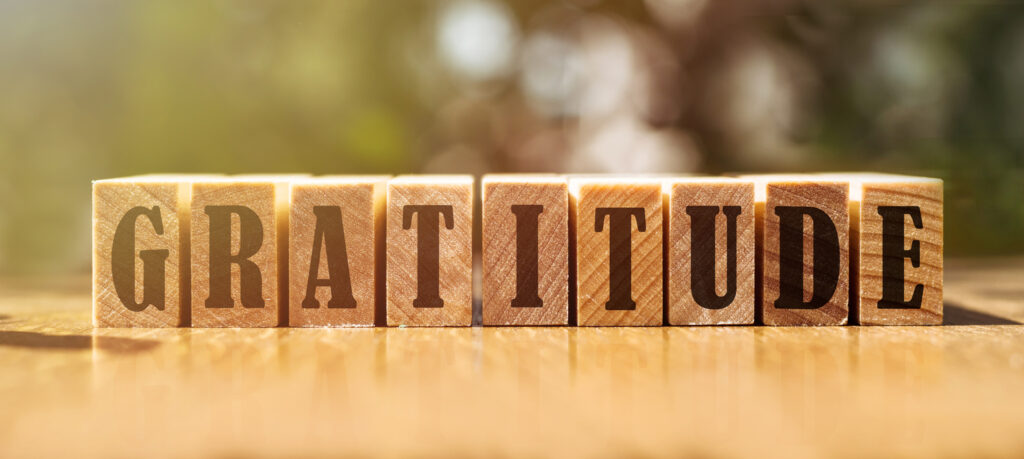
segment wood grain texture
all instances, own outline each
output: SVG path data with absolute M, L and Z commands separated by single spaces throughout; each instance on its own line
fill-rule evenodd
M 853 229 L 859 244 L 853 267 L 855 285 L 852 303 L 855 316 L 861 325 L 938 325 L 943 321 L 943 182 L 937 179 L 876 174 L 854 176 L 854 185 L 860 188 L 859 198 L 856 202 Z M 918 266 L 905 254 L 895 254 L 904 276 L 890 279 L 902 285 L 899 301 L 911 302 L 915 289 L 921 286 L 920 304 L 916 307 L 900 308 L 878 307 L 883 297 L 883 283 L 887 280 L 882 261 L 886 258 L 883 240 L 883 218 L 879 207 L 891 207 L 915 209 L 919 212 L 921 228 L 916 227 L 913 216 L 899 214 L 895 216 L 901 223 L 902 237 L 896 240 L 900 244 L 889 248 L 896 251 L 911 250 L 918 241 Z
M 760 287 L 760 314 L 764 325 L 843 325 L 848 322 L 849 312 L 849 182 L 823 178 L 815 178 L 808 176 L 751 176 L 762 190 L 755 196 L 764 200 L 758 211 L 759 229 L 762 233 Z M 780 252 L 781 220 L 775 209 L 781 207 L 801 207 L 817 209 L 824 213 L 835 227 L 838 249 L 838 274 L 835 288 L 825 304 L 812 309 L 786 309 L 774 307 L 783 286 L 780 273 L 783 258 L 797 256 L 788 250 Z M 801 230 L 803 234 L 803 268 L 802 285 L 790 286 L 802 288 L 805 302 L 812 295 L 815 278 L 813 268 L 815 239 L 821 240 L 823 236 L 813 234 L 810 219 L 804 216 Z
M 279 180 L 250 177 L 200 181 L 193 183 L 191 189 L 192 327 L 274 327 L 284 323 L 282 303 L 287 300 L 283 293 L 288 285 L 281 285 L 279 274 L 287 258 L 279 260 L 281 245 L 280 231 L 286 229 L 287 209 L 288 183 Z M 219 223 L 227 221 L 229 265 L 229 276 L 222 276 L 217 272 L 211 272 L 211 240 L 222 234 L 225 227 L 212 228 L 210 212 L 216 212 Z M 240 255 L 258 272 L 258 280 L 242 285 L 242 265 L 235 257 Z M 211 293 L 222 293 L 223 289 L 212 289 L 214 285 L 227 287 L 231 302 L 214 301 L 224 296 Z M 243 231 L 245 240 L 252 244 L 242 248 Z M 223 253 L 224 243 L 213 247 Z M 242 213 L 247 216 L 243 224 Z
M 488 175 L 482 179 L 482 272 L 483 277 L 482 300 L 483 325 L 568 325 L 569 281 L 568 185 L 565 177 L 534 175 Z M 536 298 L 542 301 L 539 307 L 514 307 L 513 302 L 519 287 L 518 271 L 519 255 L 517 251 L 519 218 L 528 219 L 530 215 L 536 220 L 535 246 L 524 250 L 536 250 L 536 263 L 527 274 L 534 276 Z M 513 206 L 543 206 L 531 208 L 538 213 L 524 212 L 522 218 L 514 213 Z
M 1024 457 L 1023 378 L 1024 296 L 1020 294 L 1024 257 L 946 258 L 944 327 L 532 327 L 295 329 L 92 328 L 88 277 L 0 278 L 0 400 L 6 415 L 0 422 L 0 458 L 223 457 L 442 457 L 483 455 L 505 457 L 742 457 L 775 458 L 838 457 Z
M 575 213 L 577 321 L 579 326 L 657 326 L 663 323 L 663 296 L 662 215 L 663 203 L 661 179 L 612 177 L 570 177 L 570 187 Z M 639 213 L 628 218 L 629 244 L 628 249 L 629 265 L 623 266 L 613 261 L 611 246 L 614 236 L 612 216 L 603 214 L 601 220 L 596 219 L 600 209 L 634 209 L 641 213 L 645 228 L 641 231 L 638 223 Z M 635 304 L 634 309 L 610 310 L 608 306 L 613 291 L 628 291 Z M 613 284 L 613 273 L 616 268 L 629 270 L 628 276 Z M 602 231 L 596 231 L 596 224 L 601 224 Z M 628 248 L 621 244 L 616 247 Z
M 388 182 L 387 239 L 386 255 L 387 269 L 387 326 L 470 326 L 472 319 L 472 274 L 473 178 L 469 176 L 426 176 L 398 176 Z M 424 257 L 421 271 L 419 232 L 422 221 L 432 214 L 438 223 L 437 233 L 436 266 Z M 441 307 L 418 307 L 413 304 L 419 295 L 428 298 L 431 288 L 435 288 L 442 302 Z M 447 216 L 440 210 L 415 212 L 417 206 L 441 206 L 451 213 Z M 436 277 L 435 283 L 420 279 L 420 273 Z M 421 283 L 429 285 L 421 292 L 419 288 Z M 426 247 L 425 255 L 435 248 Z
M 188 323 L 188 299 L 182 295 L 188 268 L 187 259 L 181 259 L 189 253 L 180 235 L 188 233 L 188 187 L 182 182 L 171 177 L 141 176 L 97 181 L 93 183 L 93 324 L 98 327 L 177 327 Z M 124 231 L 117 247 L 125 250 L 123 258 L 115 256 L 115 236 L 120 228 Z M 120 293 L 114 282 L 114 271 L 125 278 L 125 286 Z M 156 255 L 152 262 L 146 262 L 143 254 Z M 157 283 L 152 285 L 143 284 L 147 278 Z M 147 264 L 153 271 L 147 274 Z
M 320 177 L 296 181 L 291 184 L 289 230 L 289 325 L 295 327 L 372 326 L 376 323 L 376 313 L 383 310 L 385 281 L 383 277 L 384 219 L 387 176 Z M 344 279 L 333 280 L 341 285 L 337 299 L 333 293 L 331 281 L 335 273 Z M 306 303 L 311 276 L 316 287 L 311 298 L 316 302 Z M 322 215 L 320 238 L 317 242 L 318 210 Z M 316 247 L 318 263 L 314 268 L 312 262 Z M 328 283 L 317 285 L 317 278 Z M 335 234 L 342 235 L 343 239 L 334 239 Z M 332 262 L 337 265 L 332 273 Z M 341 255 L 332 261 L 332 255 Z M 336 223 L 338 228 L 328 227 Z M 355 300 L 350 303 L 343 300 Z
M 278 326 L 288 326 L 288 309 L 287 309 L 289 282 L 289 237 L 290 227 L 289 223 L 290 211 L 290 184 L 295 181 L 308 179 L 311 174 L 301 173 L 291 173 L 287 174 L 241 174 L 232 176 L 235 180 L 255 182 L 266 182 L 273 183 L 275 188 L 274 210 L 276 222 L 277 268 Z
M 683 178 L 669 181 L 667 185 L 668 244 L 666 265 L 668 321 L 669 325 L 698 325 L 753 324 L 755 317 L 755 230 L 754 183 L 750 180 L 723 178 Z M 694 258 L 711 255 L 714 269 L 698 276 L 712 276 L 708 282 L 715 286 L 715 296 L 728 298 L 728 230 L 730 217 L 735 220 L 735 281 L 731 302 L 718 309 L 704 307 L 695 299 L 692 282 L 694 265 L 700 266 L 708 261 Z M 704 254 L 701 247 L 695 247 L 693 222 L 695 217 L 687 213 L 690 206 L 708 206 L 716 208 L 714 218 L 714 235 L 710 237 L 714 247 Z M 740 211 L 734 218 L 726 215 L 726 206 Z

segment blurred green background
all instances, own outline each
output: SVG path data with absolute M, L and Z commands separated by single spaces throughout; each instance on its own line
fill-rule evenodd
M 946 253 L 956 256 L 1024 252 L 1024 5 L 1014 2 L 714 0 L 540 1 L 161 1 L 0 0 L 0 274 L 88 272 L 90 257 L 90 183 L 92 179 L 153 172 L 274 172 L 363 173 L 543 171 L 562 172 L 676 172 L 874 170 L 934 175 L 946 179 Z

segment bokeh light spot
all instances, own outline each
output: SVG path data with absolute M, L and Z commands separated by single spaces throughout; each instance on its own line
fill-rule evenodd
M 517 45 L 519 33 L 510 11 L 504 5 L 492 2 L 472 0 L 454 2 L 443 8 L 439 17 L 437 35 L 437 45 L 444 62 L 459 75 L 476 80 L 483 80 L 501 76 L 510 70 Z

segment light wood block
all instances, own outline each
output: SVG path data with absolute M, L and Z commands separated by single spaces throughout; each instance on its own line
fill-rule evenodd
M 753 324 L 755 317 L 755 230 L 754 181 L 732 178 L 696 177 L 673 179 L 666 183 L 668 227 L 667 270 L 667 293 L 668 323 L 672 325 L 698 325 Z
M 483 275 L 482 314 L 484 325 L 567 325 L 569 306 L 569 251 L 568 183 L 565 177 L 550 175 L 488 175 L 482 179 L 483 237 L 482 245 Z
M 188 232 L 188 215 L 189 187 L 179 179 L 167 176 L 140 176 L 93 181 L 93 324 L 98 327 L 175 327 L 188 324 L 188 297 L 181 294 L 186 285 L 188 267 L 186 239 L 179 236 Z
M 849 320 L 849 181 L 804 175 L 768 176 L 748 176 L 756 182 L 755 194 L 758 230 L 761 234 L 759 279 L 761 292 L 759 296 L 761 320 L 766 325 L 845 325 Z
M 295 327 L 374 326 L 377 311 L 383 310 L 385 281 L 383 277 L 384 219 L 387 176 L 313 177 L 292 182 L 290 194 L 291 201 L 289 224 L 289 325 Z
M 277 232 L 276 236 L 277 246 L 277 269 L 278 277 L 277 281 L 278 315 L 278 326 L 288 326 L 288 315 L 289 263 L 289 237 L 290 227 L 289 223 L 290 211 L 290 184 L 295 181 L 308 179 L 311 174 L 301 173 L 290 173 L 288 174 L 243 174 L 231 176 L 234 180 L 239 180 L 257 182 L 272 182 L 275 187 L 275 212 Z
M 472 319 L 472 272 L 473 176 L 397 176 L 388 182 L 387 241 L 386 253 L 387 271 L 387 325 L 392 326 L 470 326 Z
M 851 182 L 851 273 L 852 292 L 851 303 L 853 317 L 860 325 L 940 325 L 943 320 L 943 183 L 940 179 L 882 174 L 844 174 Z
M 570 190 L 575 212 L 577 321 L 580 326 L 656 326 L 663 324 L 663 280 L 662 179 L 643 177 L 570 177 Z
M 287 300 L 285 279 L 287 255 L 288 178 L 249 176 L 223 178 L 193 182 L 191 207 L 192 327 L 272 327 L 286 323 L 286 310 L 281 304 Z

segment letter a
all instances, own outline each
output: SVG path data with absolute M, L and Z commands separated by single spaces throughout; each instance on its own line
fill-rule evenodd
M 325 286 L 331 288 L 331 297 L 327 303 L 327 308 L 356 308 L 356 302 L 352 290 L 346 242 L 341 210 L 340 206 L 314 206 L 313 210 L 316 220 L 310 266 L 306 291 L 306 295 L 302 302 L 302 308 L 319 308 L 320 304 L 316 297 L 316 288 Z M 326 247 L 326 252 L 329 278 L 324 279 L 318 278 L 321 251 Z

